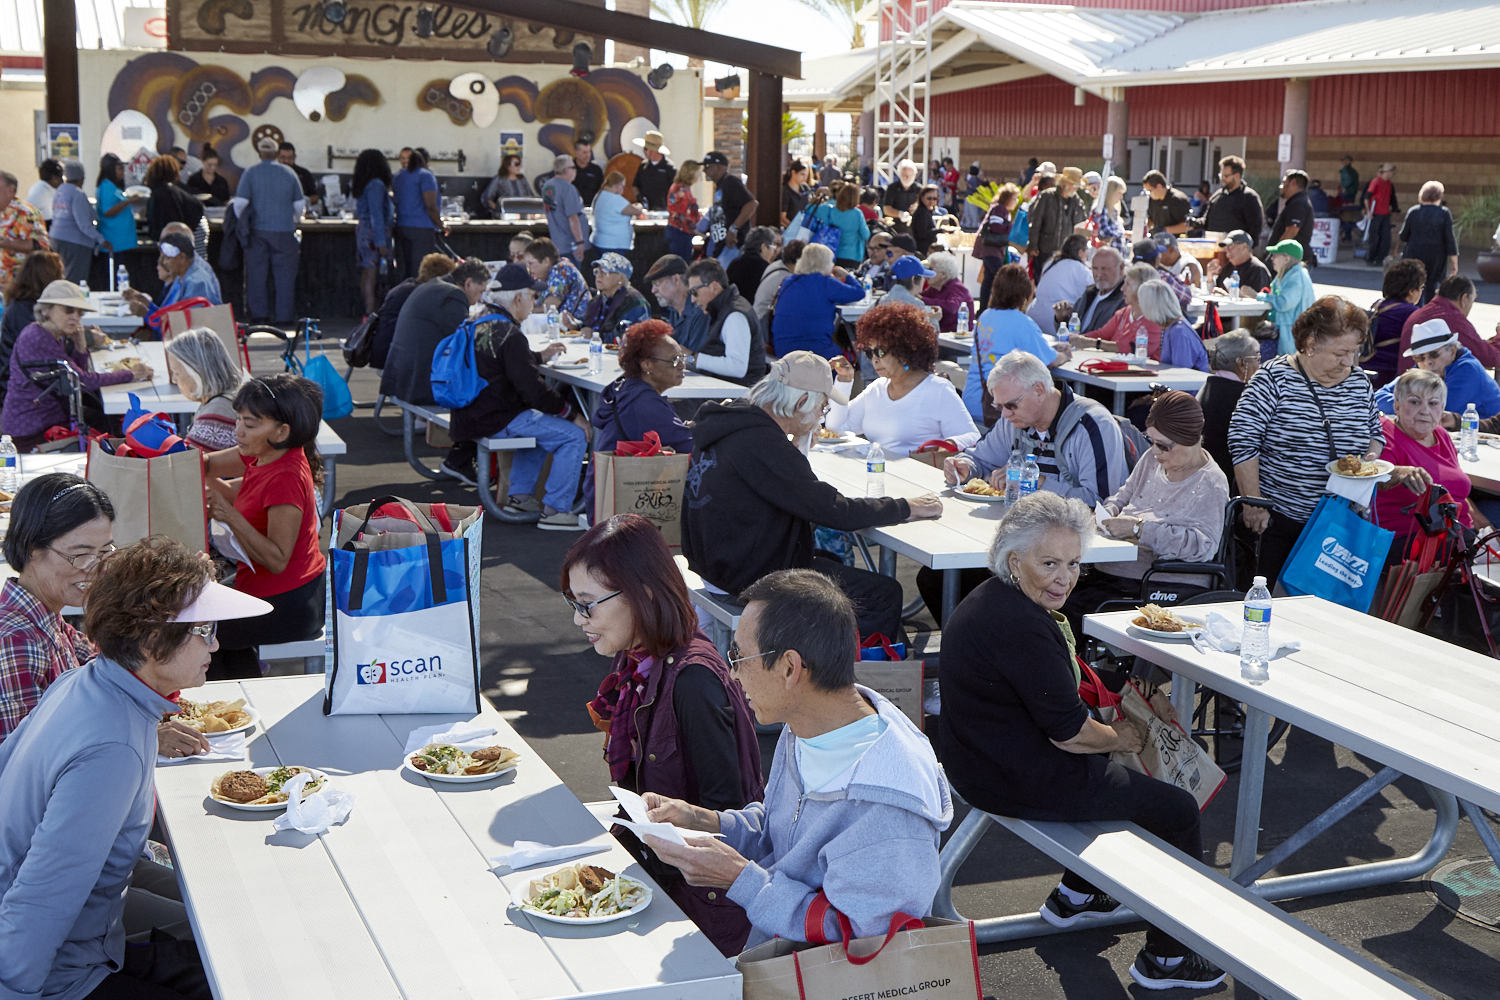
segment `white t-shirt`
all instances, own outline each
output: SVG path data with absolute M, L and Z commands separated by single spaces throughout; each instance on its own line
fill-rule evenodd
M 1061 301 L 1074 302 L 1093 281 L 1089 267 L 1076 259 L 1064 258 L 1045 268 L 1036 287 L 1035 298 L 1027 313 L 1043 333 L 1050 335 L 1055 333 L 1058 325 L 1053 309 L 1054 305 Z
M 24 200 L 36 208 L 45 221 L 51 222 L 53 216 L 53 202 L 55 195 L 55 189 L 47 182 L 43 180 L 37 180 L 29 189 Z
M 845 407 L 833 402 L 824 424 L 830 429 L 850 431 L 880 444 L 890 458 L 903 458 L 929 440 L 950 439 L 962 450 L 977 442 L 980 434 L 953 384 L 940 376 L 929 375 L 913 390 L 896 401 L 889 397 L 889 379 L 878 378 Z

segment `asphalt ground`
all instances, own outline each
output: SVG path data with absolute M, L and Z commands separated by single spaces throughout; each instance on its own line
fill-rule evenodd
M 601 739 L 585 709 L 608 665 L 584 641 L 558 591 L 559 566 L 578 533 L 542 531 L 486 519 L 481 579 L 482 679 L 485 694 L 582 801 L 609 798 Z M 1279 904 L 1301 920 L 1436 997 L 1489 1000 L 1500 994 L 1500 934 L 1458 918 L 1437 904 L 1419 879 L 1367 890 L 1334 894 Z M 1154 994 L 1135 985 L 1126 971 L 1144 940 L 1144 925 L 1128 925 L 980 947 L 980 968 L 986 994 L 996 1000 L 1188 995 L 1184 990 Z M 1380 768 L 1378 764 L 1295 729 L 1272 752 L 1266 778 L 1261 851 L 1269 850 Z M 1433 812 L 1422 784 L 1402 778 L 1280 867 L 1278 875 L 1406 856 L 1420 850 L 1431 832 Z M 380 432 L 366 407 L 332 424 L 349 445 L 338 466 L 338 504 L 343 507 L 390 493 L 418 502 L 478 503 L 475 491 L 457 482 L 421 479 L 405 462 L 400 439 Z M 959 873 L 953 897 L 960 911 L 971 918 L 1035 911 L 1058 880 L 1060 867 L 1015 836 L 995 827 Z M 1204 813 L 1206 861 L 1228 875 L 1238 781 L 1234 775 Z M 1378 286 L 1378 273 L 1365 272 L 1361 268 L 1320 268 L 1316 280 L 1362 304 Z M 1462 820 L 1448 860 L 1481 857 L 1484 849 L 1467 820 Z M 372 402 L 377 393 L 377 373 L 360 369 L 350 380 L 356 401 Z M 915 595 L 915 563 L 899 559 L 899 575 L 909 596 Z M 1240 998 L 1257 994 L 1230 981 L 1206 995 Z M 257 373 L 278 369 L 269 352 L 256 358 Z M 442 454 L 419 444 L 418 453 L 434 468 Z M 763 762 L 769 767 L 774 737 L 762 737 Z M 331 351 L 342 325 L 324 324 Z M 1482 298 L 1500 301 L 1494 290 L 1483 285 Z M 277 672 L 300 669 L 300 664 L 277 663 Z M 1420 683 L 1420 664 L 1413 664 L 1413 683 Z

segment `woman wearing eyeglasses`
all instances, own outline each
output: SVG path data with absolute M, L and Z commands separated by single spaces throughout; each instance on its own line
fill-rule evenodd
M 683 579 L 654 523 L 638 515 L 617 515 L 589 529 L 569 551 L 562 566 L 560 587 L 573 612 L 573 620 L 599 655 L 613 657 L 612 666 L 587 709 L 596 727 L 606 733 L 605 756 L 613 783 L 641 794 L 652 792 L 714 810 L 740 809 L 764 796 L 760 752 L 749 704 L 717 650 L 702 632 Z M 618 830 L 619 839 L 727 957 L 740 952 L 751 926 L 743 910 L 721 890 L 692 886 L 627 831 Z
M 202 968 L 184 956 L 179 943 L 126 945 L 126 934 L 151 934 L 152 924 L 134 925 L 139 909 L 127 920 L 128 885 L 154 819 L 157 726 L 164 713 L 176 711 L 175 693 L 203 685 L 219 621 L 265 614 L 267 603 L 212 583 L 210 562 L 176 542 L 157 536 L 106 555 L 96 566 L 89 589 L 85 629 L 98 645 L 98 656 L 58 677 L 44 698 L 0 747 L 0 928 L 0 995 L 87 998 L 147 997 L 208 999 L 212 995 Z M 109 542 L 106 528 L 87 540 L 94 555 Z
M 833 400 L 824 425 L 831 430 L 848 430 L 880 445 L 890 458 L 900 458 L 930 441 L 946 440 L 957 452 L 977 442 L 980 436 L 956 389 L 948 380 L 932 372 L 938 356 L 936 334 L 922 309 L 903 302 L 872 307 L 857 323 L 856 345 L 871 362 L 878 377 L 846 405 Z M 843 357 L 831 361 L 838 381 L 843 385 L 852 384 L 853 368 Z
M 1200 403 L 1193 395 L 1175 389 L 1156 396 L 1146 419 L 1146 436 L 1153 446 L 1142 455 L 1123 486 L 1102 504 L 1108 513 L 1100 528 L 1110 537 L 1133 541 L 1139 548 L 1134 562 L 1092 564 L 1092 578 L 1080 580 L 1064 609 L 1076 629 L 1082 629 L 1082 615 L 1094 612 L 1104 600 L 1141 597 L 1143 575 L 1157 559 L 1197 562 L 1211 561 L 1219 549 L 1229 493 L 1227 477 L 1202 444 L 1205 419 Z M 1209 581 L 1200 574 L 1164 574 L 1151 577 L 1153 587 L 1159 584 L 1205 588 Z
M 210 677 L 214 679 L 260 678 L 259 646 L 264 642 L 284 643 L 314 639 L 321 633 L 325 615 L 325 559 L 319 544 L 318 488 L 323 467 L 315 446 L 322 410 L 322 390 L 316 383 L 296 375 L 281 373 L 247 380 L 234 397 L 236 448 L 210 453 L 206 460 L 209 516 L 227 526 L 247 559 L 239 561 L 234 582 L 235 590 L 270 602 L 272 613 L 253 622 L 235 622 L 221 631 Z
M 671 325 L 661 320 L 646 320 L 629 326 L 622 339 L 619 356 L 623 376 L 605 388 L 593 415 L 593 451 L 613 453 L 619 441 L 641 441 L 649 430 L 660 436 L 662 446 L 684 454 L 692 452 L 691 431 L 662 394 L 681 384 L 688 355 L 671 335 Z M 590 522 L 594 521 L 594 465 L 590 462 L 583 490 Z

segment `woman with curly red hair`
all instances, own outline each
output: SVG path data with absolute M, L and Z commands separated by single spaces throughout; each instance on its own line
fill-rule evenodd
M 932 374 L 938 355 L 936 335 L 923 310 L 907 303 L 892 303 L 872 308 L 858 321 L 856 346 L 869 358 L 879 377 L 845 406 L 833 401 L 825 422 L 829 429 L 851 431 L 879 444 L 892 457 L 902 457 L 933 440 L 946 440 L 960 451 L 978 441 L 980 434 L 954 387 L 946 378 Z M 841 357 L 832 361 L 839 383 L 852 383 L 853 373 L 849 363 Z
M 638 322 L 629 327 L 620 342 L 619 361 L 624 375 L 604 389 L 592 419 L 594 429 L 593 450 L 611 452 L 619 441 L 640 441 L 647 431 L 656 430 L 664 447 L 683 453 L 691 453 L 693 441 L 688 427 L 677 415 L 663 393 L 681 384 L 688 353 L 673 339 L 670 324 L 655 319 Z M 591 461 L 583 490 L 591 524 L 594 517 L 594 465 Z

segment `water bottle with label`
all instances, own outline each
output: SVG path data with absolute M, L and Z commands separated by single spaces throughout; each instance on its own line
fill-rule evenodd
M 548 336 L 555 342 L 560 336 L 560 319 L 558 309 L 556 305 L 552 305 L 547 308 L 546 315 L 548 330 Z
M 959 308 L 957 315 L 956 333 L 960 336 L 967 336 L 970 331 L 970 327 L 969 308 L 967 303 L 962 303 Z
M 1269 680 L 1269 630 L 1272 614 L 1272 601 L 1264 576 L 1256 576 L 1243 604 L 1243 614 L 1244 622 L 1240 663 L 1242 679 L 1257 687 Z
M 1020 492 L 1022 498 L 1032 495 L 1037 491 L 1041 477 L 1038 464 L 1034 454 L 1028 453 L 1025 457 L 1021 475 Z
M 1231 271 L 1224 283 L 1224 287 L 1228 297 L 1232 299 L 1236 299 L 1240 297 L 1240 279 L 1237 271 Z
M 1081 333 L 1081 318 L 1076 312 L 1071 315 L 1067 325 L 1067 332 L 1070 337 Z
M 1019 449 L 1013 449 L 1006 468 L 1005 509 L 1007 513 L 1020 498 L 1022 494 L 1021 487 L 1025 457 Z
M 16 493 L 19 487 L 19 454 L 9 435 L 4 435 L 0 440 L 0 489 L 12 495 Z
M 589 362 L 588 369 L 590 374 L 602 374 L 604 351 L 604 345 L 599 331 L 595 329 L 589 343 Z
M 885 479 L 885 458 L 883 450 L 879 444 L 872 442 L 866 455 L 867 479 L 866 496 L 874 498 L 886 496 Z
M 1139 361 L 1143 362 L 1149 360 L 1148 350 L 1149 340 L 1147 331 L 1143 325 L 1137 329 L 1134 340 L 1135 355 Z
M 116 291 L 122 293 L 129 289 L 129 276 L 127 268 L 124 264 L 119 264 L 116 269 Z
M 81 280 L 77 283 L 82 294 L 86 298 L 89 296 L 90 292 L 88 284 L 86 280 Z
M 1470 402 L 1461 417 L 1460 429 L 1459 453 L 1461 458 L 1467 461 L 1478 461 L 1478 435 L 1479 419 L 1475 403 Z

